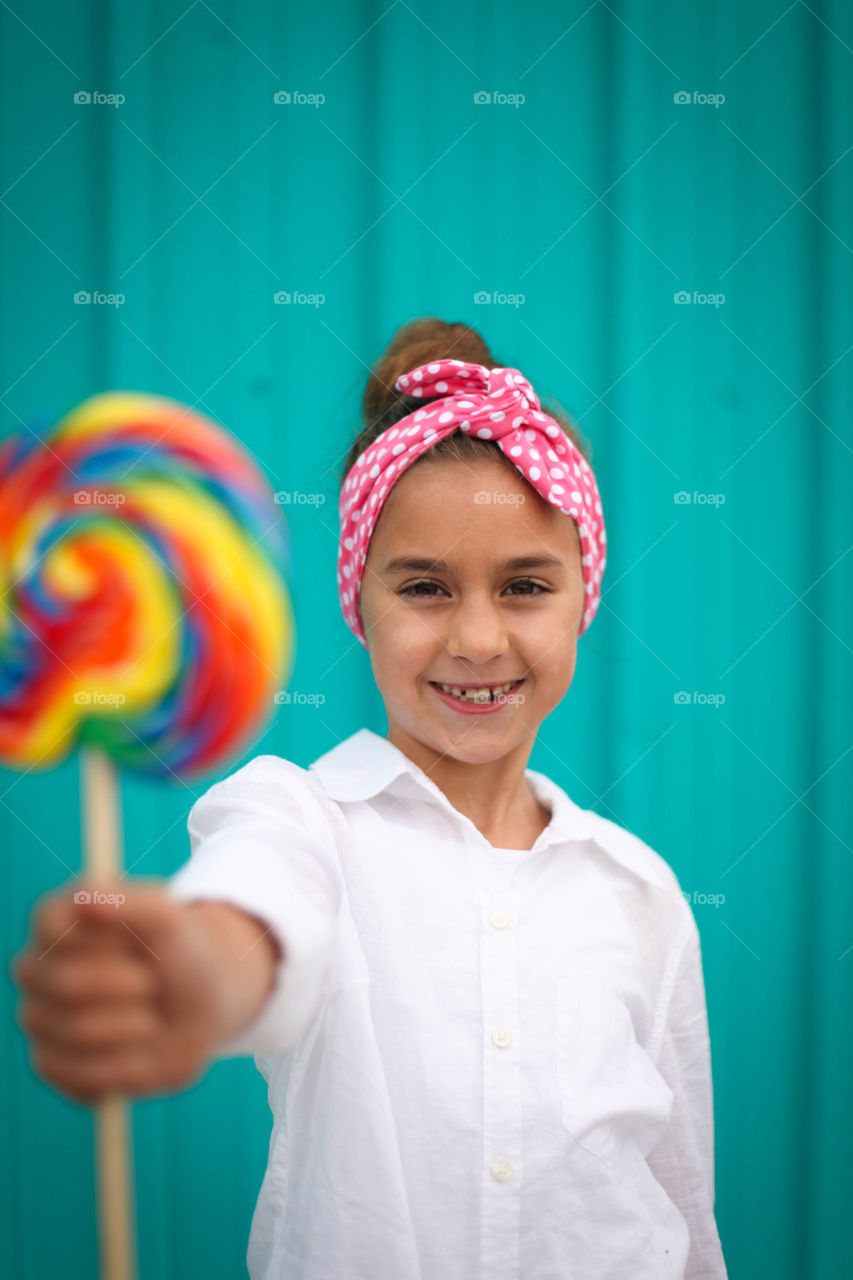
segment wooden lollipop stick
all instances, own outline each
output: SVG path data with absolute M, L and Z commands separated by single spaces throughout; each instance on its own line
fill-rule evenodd
M 100 1246 L 100 1274 L 103 1280 L 135 1280 L 136 1274 L 132 1169 L 128 1102 L 123 1094 L 111 1094 L 95 1106 L 97 1187 Z M 82 748 L 80 753 L 82 778 L 84 865 L 87 874 L 95 884 L 117 883 L 122 867 L 120 801 L 117 771 L 107 754 L 92 748 Z

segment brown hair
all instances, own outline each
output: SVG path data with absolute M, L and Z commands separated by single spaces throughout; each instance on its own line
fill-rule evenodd
M 478 332 L 465 324 L 446 322 L 436 318 L 422 318 L 407 323 L 397 330 L 383 355 L 372 366 L 362 400 L 363 425 L 346 457 L 341 484 L 357 460 L 380 434 L 422 405 L 428 398 L 417 398 L 398 392 L 393 384 L 400 375 L 431 361 L 447 358 L 494 367 L 506 363 L 496 359 Z M 473 437 L 457 428 L 420 457 L 413 465 L 417 466 L 428 460 L 451 459 L 461 461 L 490 457 L 510 463 L 496 442 Z M 576 428 L 562 411 L 542 403 L 542 407 L 564 430 L 589 462 L 589 453 Z

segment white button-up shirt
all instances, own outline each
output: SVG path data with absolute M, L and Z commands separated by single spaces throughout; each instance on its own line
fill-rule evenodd
M 727 1275 L 714 1216 L 713 1109 L 708 1029 L 698 930 L 672 868 L 640 839 L 593 811 L 583 810 L 541 772 L 525 771 L 532 790 L 553 816 L 529 851 L 494 848 L 415 763 L 383 737 L 363 728 L 305 769 L 277 756 L 259 756 L 202 795 L 188 817 L 192 856 L 167 884 L 176 899 L 224 899 L 267 922 L 284 949 L 275 988 L 252 1024 L 220 1048 L 216 1058 L 251 1053 L 268 1086 L 274 1124 L 267 1169 L 253 1218 L 247 1260 L 252 1280 L 720 1280 Z

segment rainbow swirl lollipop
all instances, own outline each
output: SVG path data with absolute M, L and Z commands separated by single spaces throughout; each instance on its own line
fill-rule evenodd
M 274 707 L 274 692 L 288 682 L 293 657 L 294 627 L 286 581 L 290 568 L 289 536 L 268 484 L 238 442 L 209 419 L 177 402 L 155 395 L 118 392 L 96 395 L 79 406 L 42 439 L 17 435 L 0 444 L 0 762 L 15 768 L 50 767 L 80 742 L 102 748 L 117 764 L 155 775 L 204 773 L 248 745 Z

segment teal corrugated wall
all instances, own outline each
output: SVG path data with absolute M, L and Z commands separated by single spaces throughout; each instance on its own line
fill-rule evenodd
M 115 386 L 173 394 L 227 423 L 256 453 L 277 489 L 322 495 L 324 502 L 291 504 L 298 639 L 292 689 L 326 698 L 285 708 L 258 747 L 306 764 L 361 725 L 386 730 L 366 655 L 342 623 L 336 593 L 336 474 L 355 427 L 364 372 L 402 321 L 430 313 L 479 325 L 498 356 L 571 411 L 591 443 L 608 521 L 610 555 L 600 616 L 581 644 L 574 687 L 542 729 L 531 760 L 577 799 L 638 833 L 671 862 L 692 902 L 703 944 L 715 1076 L 718 1222 L 732 1278 L 827 1279 L 853 1274 L 853 1239 L 849 1230 L 853 952 L 851 492 L 851 165 L 853 12 L 839 0 L 808 3 L 491 3 L 226 4 L 216 1 L 70 5 L 37 0 L 1 6 L 2 435 Z M 134 1106 L 141 1277 L 240 1276 L 251 1214 L 265 1164 L 269 1124 L 263 1081 L 247 1060 L 219 1063 L 193 1091 Z M 44 1087 L 30 1072 L 7 979 L 0 1023 L 0 1256 L 19 1280 L 95 1275 L 91 1116 Z M 77 761 L 45 774 L 0 774 L 4 885 L 0 908 L 4 960 L 23 945 L 31 903 L 79 868 Z M 135 875 L 167 876 L 188 857 L 185 816 L 201 788 L 124 779 L 126 858 Z M 74 304 L 77 291 L 125 295 L 122 305 Z M 324 296 L 322 303 L 275 304 L 276 291 Z M 77 93 L 124 94 L 121 105 L 74 102 Z M 321 106 L 295 102 L 296 93 L 326 95 Z

